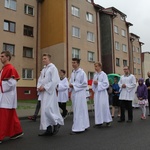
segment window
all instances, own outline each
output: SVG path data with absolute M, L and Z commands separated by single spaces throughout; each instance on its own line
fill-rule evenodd
M 133 62 L 137 63 L 136 62 L 136 58 L 134 57 L 133 57 Z
M 25 89 L 24 94 L 31 94 L 31 91 L 30 90 L 26 90 Z
M 22 72 L 22 78 L 25 79 L 33 79 L 33 69 L 23 69 Z
M 127 46 L 124 44 L 122 44 L 122 48 L 123 52 L 127 52 Z
M 71 7 L 72 13 L 72 15 L 79 17 L 79 8 L 78 8 L 74 6 Z
M 125 37 L 126 37 L 126 31 L 122 29 L 121 32 L 122 36 Z
M 34 11 L 33 7 L 26 4 L 25 3 L 24 10 L 25 14 L 32 15 L 33 16 L 34 15 Z
M 79 38 L 80 36 L 80 29 L 77 27 L 72 27 L 72 36 L 77 37 Z
M 92 3 L 92 0 L 86 0 L 90 3 Z
M 92 61 L 93 63 L 94 59 L 94 52 L 88 52 L 88 61 Z
M 127 66 L 127 60 L 123 60 L 123 66 Z
M 16 10 L 16 0 L 5 0 L 5 7 L 13 10 Z
M 9 21 L 5 20 L 4 21 L 4 30 L 7 31 L 11 32 L 15 32 L 16 23 L 14 22 Z
M 72 58 L 80 58 L 79 51 L 80 53 L 80 50 L 76 48 L 72 48 Z
M 136 68 L 134 68 L 134 73 L 136 76 Z
M 116 58 L 116 66 L 120 66 L 120 59 L 118 58 Z
M 118 34 L 119 34 L 119 31 L 118 26 L 114 26 L 114 32 Z
M 23 47 L 23 57 L 32 58 L 33 58 L 33 48 L 25 47 Z
M 93 42 L 94 42 L 94 34 L 93 33 L 88 31 L 87 34 L 87 40 Z
M 124 21 L 125 19 L 125 17 L 123 16 L 121 16 L 121 20 Z
M 86 20 L 90 22 L 93 22 L 93 15 L 91 13 L 87 12 L 86 15 Z
M 32 27 L 25 25 L 24 26 L 24 35 L 33 37 L 33 27 Z
M 141 70 L 139 68 L 138 70 L 138 75 L 142 74 L 141 73 Z
M 137 46 L 136 51 L 138 54 L 140 51 L 140 50 Z
M 140 58 L 137 58 L 138 65 L 139 64 L 141 63 Z
M 133 46 L 133 53 L 135 50 L 135 46 Z
M 88 72 L 88 80 L 89 80 L 93 79 L 94 75 L 94 72 Z
M 115 48 L 116 50 L 120 50 L 120 47 L 119 42 L 115 41 Z
M 4 51 L 8 50 L 13 56 L 15 52 L 15 45 L 6 43 L 3 43 L 3 51 Z

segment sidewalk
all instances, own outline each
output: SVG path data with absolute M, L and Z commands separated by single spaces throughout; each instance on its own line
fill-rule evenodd
M 19 119 L 27 119 L 28 116 L 30 116 L 34 115 L 36 104 L 28 103 L 19 103 L 18 101 L 18 106 L 17 111 L 16 109 Z M 71 114 L 72 114 L 72 106 L 67 106 L 68 113 Z M 88 110 L 91 111 L 93 110 L 93 104 L 89 104 L 88 106 Z M 40 116 L 40 113 L 39 114 Z

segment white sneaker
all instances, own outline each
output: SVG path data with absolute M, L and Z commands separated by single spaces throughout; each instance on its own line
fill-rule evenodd
M 23 131 L 22 133 L 14 135 L 15 136 L 10 137 L 10 139 L 16 139 L 24 135 Z

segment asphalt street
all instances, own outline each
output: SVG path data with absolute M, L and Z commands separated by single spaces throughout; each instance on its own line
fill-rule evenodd
M 18 139 L 14 140 L 5 139 L 1 145 L 0 143 L 0 150 L 149 150 L 150 148 L 150 117 L 148 117 L 148 115 L 146 120 L 141 120 L 140 117 L 141 113 L 140 109 L 134 109 L 134 120 L 132 123 L 122 122 L 124 123 L 119 123 L 117 122 L 118 118 L 114 118 L 113 122 L 111 127 L 106 127 L 106 125 L 101 126 L 103 127 L 97 128 L 93 128 L 94 122 L 94 117 L 93 112 L 89 112 L 90 118 L 90 123 L 91 125 L 89 129 L 84 133 L 79 134 L 75 135 L 70 135 L 71 128 L 72 124 L 72 115 L 69 115 L 65 121 L 65 125 L 61 127 L 59 132 L 56 136 L 38 137 L 40 120 L 39 119 L 35 122 L 33 122 L 29 120 L 21 120 L 21 122 L 24 132 L 24 136 Z M 126 116 L 127 118 L 127 113 Z

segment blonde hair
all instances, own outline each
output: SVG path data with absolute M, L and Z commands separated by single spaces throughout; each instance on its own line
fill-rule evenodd
M 95 62 L 94 65 L 97 65 L 101 67 L 102 69 L 102 63 L 100 62 Z

